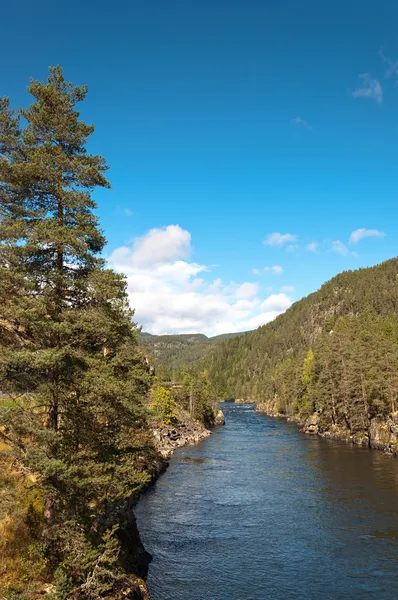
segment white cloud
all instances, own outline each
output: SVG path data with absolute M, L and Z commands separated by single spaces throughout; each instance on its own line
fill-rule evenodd
M 290 298 L 284 293 L 277 294 L 272 294 L 262 302 L 261 307 L 263 310 L 270 311 L 277 311 L 281 312 L 287 309 L 292 303 Z
M 158 228 L 152 229 L 143 236 L 134 240 L 134 252 L 131 257 L 135 266 L 147 267 L 172 261 L 178 258 L 185 258 L 189 256 L 191 249 L 191 236 L 189 232 L 183 229 L 178 225 L 170 225 L 164 228 Z
M 297 236 L 289 233 L 282 234 L 279 232 L 274 232 L 267 235 L 266 239 L 264 240 L 264 244 L 270 246 L 274 246 L 281 247 L 286 244 L 290 242 L 294 242 L 297 240 Z
M 295 289 L 293 286 L 282 286 L 280 289 L 281 292 L 289 293 L 293 293 Z
M 237 289 L 236 293 L 236 297 L 239 298 L 250 298 L 257 295 L 258 291 L 258 283 L 253 283 L 245 282 Z
M 295 127 L 299 127 L 310 130 L 312 129 L 312 126 L 305 120 L 298 116 L 291 120 L 291 124 L 295 126 Z
M 318 251 L 319 243 L 315 241 L 314 241 L 310 243 L 306 246 L 307 251 L 315 253 L 319 252 Z
M 214 280 L 213 281 L 208 287 L 208 290 L 214 293 L 219 292 L 221 291 L 222 285 L 222 279 L 220 278 L 218 278 Z
M 331 249 L 332 251 L 344 256 L 348 254 L 349 252 L 348 248 L 339 240 L 336 240 L 331 242 Z
M 245 327 L 244 331 L 249 331 L 257 328 L 268 323 L 277 317 L 282 312 L 274 311 L 267 311 L 256 315 L 249 319 L 245 323 Z
M 274 294 L 266 298 L 260 296 L 258 283 L 245 282 L 240 284 L 232 282 L 223 282 L 221 278 L 209 279 L 210 267 L 189 260 L 191 236 L 189 232 L 175 224 L 164 228 L 151 230 L 140 238 L 133 240 L 132 245 L 118 248 L 108 258 L 109 265 L 117 271 L 126 274 L 130 304 L 135 310 L 135 318 L 144 330 L 155 334 L 193 332 L 202 332 L 208 335 L 215 335 L 226 332 L 245 331 L 266 323 L 289 307 L 292 300 L 285 294 Z
M 368 237 L 383 237 L 386 235 L 384 232 L 374 229 L 370 229 L 360 228 L 352 232 L 350 237 L 349 242 L 354 244 L 358 243 L 361 239 Z
M 264 274 L 268 272 L 272 272 L 274 274 L 282 274 L 283 272 L 283 267 L 279 265 L 275 265 L 271 266 L 267 266 L 262 269 L 255 268 L 252 270 L 252 274 L 255 275 L 260 275 Z
M 131 209 L 127 208 L 126 207 L 123 211 L 124 214 L 129 217 L 133 216 L 133 211 Z
M 375 100 L 379 104 L 381 104 L 383 100 L 383 92 L 382 87 L 379 81 L 372 78 L 368 73 L 364 73 L 359 76 L 361 83 L 361 87 L 359 87 L 352 92 L 352 97 L 367 97 Z

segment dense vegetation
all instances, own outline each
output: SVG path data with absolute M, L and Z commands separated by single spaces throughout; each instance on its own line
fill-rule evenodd
M 387 420 L 397 411 L 398 381 L 398 259 L 394 258 L 375 267 L 342 273 L 323 285 L 319 291 L 294 304 L 287 312 L 268 324 L 251 333 L 218 344 L 204 361 L 210 377 L 220 396 L 227 398 L 243 397 L 257 402 L 271 412 L 283 414 L 302 420 L 315 412 L 319 414 L 319 430 L 343 430 L 354 436 L 366 437 L 371 419 Z
M 124 278 L 107 269 L 99 255 L 105 243 L 93 211 L 95 204 L 90 194 L 96 186 L 109 187 L 104 175 L 107 167 L 102 157 L 88 154 L 85 145 L 94 128 L 81 121 L 74 105 L 85 98 L 86 87 L 74 87 L 65 81 L 61 68 L 52 68 L 47 82 L 32 81 L 28 89 L 35 101 L 25 110 L 13 113 L 6 98 L 0 102 L 0 336 L 2 347 L 0 358 L 0 387 L 3 397 L 0 404 L 1 472 L 1 545 L 0 586 L 4 593 L 39 593 L 38 583 L 53 582 L 54 597 L 97 598 L 102 592 L 111 596 L 123 578 L 128 558 L 118 526 L 134 494 L 148 479 L 147 461 L 152 456 L 143 406 L 149 386 L 149 373 L 138 347 L 138 330 L 132 322 Z
M 140 336 L 140 342 L 146 352 L 153 360 L 156 366 L 161 369 L 166 377 L 172 377 L 172 373 L 181 369 L 182 367 L 190 365 L 205 357 L 214 345 L 223 340 L 242 335 L 242 333 L 236 333 L 224 334 L 208 338 L 205 334 L 200 334 L 152 335 L 143 331 Z

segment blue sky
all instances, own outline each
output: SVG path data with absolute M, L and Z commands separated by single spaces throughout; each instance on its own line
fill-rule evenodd
M 89 148 L 106 156 L 113 190 L 96 192 L 101 222 L 109 242 L 106 251 L 110 264 L 128 275 L 130 299 L 144 328 L 155 333 L 201 331 L 211 334 L 254 327 L 266 321 L 340 271 L 378 263 L 397 254 L 398 124 L 398 3 L 392 1 L 245 1 L 241 0 L 161 1 L 65 2 L 16 0 L 3 6 L 0 27 L 0 94 L 9 95 L 15 106 L 28 104 L 26 86 L 30 77 L 45 79 L 47 66 L 60 63 L 70 81 L 89 84 L 89 96 L 81 108 L 83 117 L 97 126 Z M 274 232 L 294 237 L 271 244 L 263 243 Z M 350 235 L 358 229 L 367 229 L 350 241 Z

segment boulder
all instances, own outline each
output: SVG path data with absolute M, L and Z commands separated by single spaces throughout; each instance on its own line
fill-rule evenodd
M 390 440 L 390 430 L 389 426 L 387 422 L 379 418 L 375 417 L 376 418 L 371 419 L 369 429 L 369 443 L 372 448 L 375 448 L 380 450 L 384 450 L 388 448 Z
M 316 435 L 319 431 L 319 417 L 318 413 L 313 413 L 312 415 L 307 418 L 303 426 L 303 430 L 305 433 L 312 434 Z
M 225 424 L 225 418 L 224 414 L 220 408 L 215 415 L 214 418 L 214 426 L 220 426 Z

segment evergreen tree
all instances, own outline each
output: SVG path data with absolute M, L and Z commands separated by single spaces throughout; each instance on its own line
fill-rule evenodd
M 75 106 L 86 97 L 87 87 L 74 87 L 65 80 L 61 67 L 53 67 L 46 82 L 31 81 L 28 90 L 35 100 L 27 109 L 14 114 L 5 98 L 0 104 L 0 324 L 3 347 L 0 359 L 0 387 L 12 399 L 0 414 L 3 434 L 12 445 L 20 463 L 38 475 L 46 495 L 43 534 L 51 564 L 61 563 L 74 582 L 83 581 L 101 549 L 101 539 L 114 525 L 115 504 L 130 496 L 146 477 L 135 457 L 145 435 L 145 420 L 141 402 L 148 388 L 148 376 L 137 347 L 138 334 L 128 305 L 124 278 L 105 268 L 100 253 L 106 242 L 93 211 L 96 206 L 91 194 L 96 187 L 110 187 L 105 175 L 107 167 L 103 157 L 87 153 L 86 144 L 94 128 L 81 120 Z

